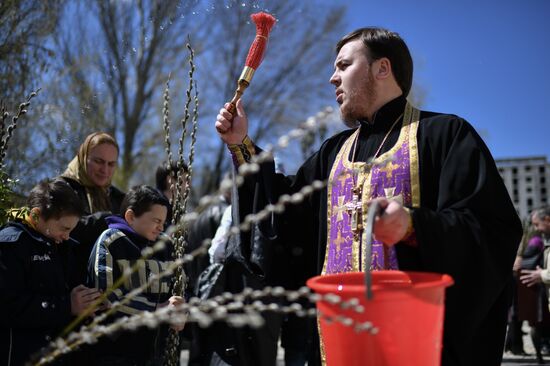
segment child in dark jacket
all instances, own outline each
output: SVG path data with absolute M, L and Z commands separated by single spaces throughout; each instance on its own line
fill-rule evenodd
M 13 218 L 0 231 L 0 365 L 23 365 L 44 346 L 53 341 L 75 316 L 83 313 L 100 295 L 98 290 L 86 287 L 82 284 L 74 281 L 75 277 L 73 250 L 78 244 L 69 238 L 69 234 L 76 225 L 83 211 L 81 204 L 76 194 L 66 182 L 59 180 L 43 181 L 32 189 L 27 200 L 27 208 L 12 210 Z
M 121 216 L 108 216 L 106 220 L 108 227 L 97 240 L 90 256 L 88 267 L 89 278 L 96 288 L 105 291 L 112 288 L 117 279 L 137 263 L 139 269 L 130 275 L 121 286 L 109 293 L 108 298 L 111 303 L 122 301 L 132 290 L 141 286 L 152 276 L 164 271 L 172 262 L 171 245 L 167 245 L 164 250 L 158 251 L 144 260 L 142 250 L 151 246 L 161 237 L 169 205 L 165 197 L 157 190 L 148 186 L 137 186 L 128 192 L 121 206 Z M 166 329 L 162 327 L 155 330 L 141 328 L 134 332 L 125 332 L 116 334 L 114 339 L 103 339 L 98 346 L 98 364 L 137 365 L 154 364 L 159 363 L 163 352 L 162 344 L 166 336 Z M 114 318 L 139 314 L 145 311 L 154 311 L 161 306 L 176 305 L 183 303 L 183 298 L 171 295 L 171 277 L 167 276 L 152 283 L 140 294 L 118 308 Z

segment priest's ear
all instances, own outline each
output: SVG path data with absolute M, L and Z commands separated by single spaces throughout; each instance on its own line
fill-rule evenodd
M 392 70 L 392 68 L 390 60 L 386 57 L 382 57 L 382 58 L 375 60 L 371 65 L 373 76 L 378 80 L 382 80 L 387 79 L 393 75 Z

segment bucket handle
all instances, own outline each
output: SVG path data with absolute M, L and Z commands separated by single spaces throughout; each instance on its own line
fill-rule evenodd
M 371 273 L 372 255 L 372 249 L 373 233 L 374 223 L 376 216 L 381 215 L 384 211 L 384 209 L 380 207 L 377 201 L 372 201 L 369 206 L 367 213 L 366 228 L 366 244 L 365 242 L 366 249 L 365 268 L 364 270 L 365 274 L 365 278 L 366 296 L 367 300 L 372 300 L 373 296 L 372 289 L 372 277 Z

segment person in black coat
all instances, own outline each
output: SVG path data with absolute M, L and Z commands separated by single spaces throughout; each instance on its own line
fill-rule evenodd
M 82 207 L 75 193 L 67 183 L 60 179 L 42 182 L 32 189 L 27 201 L 27 208 L 12 211 L 13 220 L 0 230 L 0 363 L 10 365 L 22 365 L 57 336 L 75 315 L 79 315 L 101 295 L 99 291 L 74 282 L 72 278 L 74 260 L 72 254 L 74 243 L 69 237 L 70 232 L 76 225 L 82 213 Z

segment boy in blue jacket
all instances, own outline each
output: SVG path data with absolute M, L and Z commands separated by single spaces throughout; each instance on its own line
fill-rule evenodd
M 173 262 L 171 245 L 167 245 L 164 250 L 158 251 L 144 260 L 142 250 L 154 244 L 161 237 L 169 207 L 169 203 L 161 193 L 152 187 L 143 185 L 132 188 L 127 194 L 121 205 L 121 216 L 106 216 L 108 227 L 98 238 L 92 251 L 88 265 L 89 276 L 96 288 L 106 291 L 112 287 L 119 277 L 137 263 L 139 269 L 128 277 L 123 284 L 108 295 L 110 303 L 122 301 L 129 292 L 145 283 L 150 277 L 164 271 Z M 159 363 L 163 353 L 163 342 L 166 337 L 166 327 L 160 327 L 154 330 L 141 328 L 134 332 L 125 332 L 114 335 L 114 339 L 103 339 L 98 346 L 98 364 L 137 365 L 154 364 Z M 140 294 L 118 308 L 114 318 L 139 314 L 145 311 L 154 311 L 159 307 L 180 305 L 184 300 L 180 296 L 171 296 L 171 277 L 167 276 L 151 284 Z

